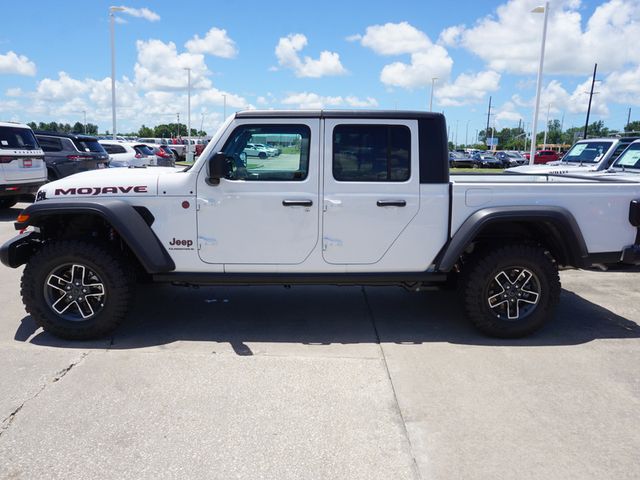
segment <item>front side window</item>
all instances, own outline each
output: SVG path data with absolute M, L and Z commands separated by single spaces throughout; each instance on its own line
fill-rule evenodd
M 398 182 L 407 181 L 410 177 L 410 158 L 411 136 L 410 130 L 406 126 L 398 125 L 354 125 L 347 124 L 335 126 L 333 133 L 333 176 L 338 181 L 381 182 Z
M 640 143 L 632 143 L 617 160 L 613 166 L 616 167 L 622 167 L 634 169 L 640 169 Z
M 307 177 L 309 166 L 310 138 L 310 129 L 304 125 L 247 125 L 236 128 L 224 145 L 222 152 L 229 158 L 230 170 L 227 178 L 231 180 L 264 181 L 301 181 Z M 278 145 L 273 147 L 268 145 Z
M 46 137 L 37 137 L 43 151 L 46 152 L 59 152 L 63 150 L 63 147 L 60 140 L 56 138 Z

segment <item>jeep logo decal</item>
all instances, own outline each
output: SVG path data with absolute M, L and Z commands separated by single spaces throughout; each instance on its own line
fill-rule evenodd
M 124 187 L 120 186 L 104 187 L 82 187 L 76 188 L 74 187 L 66 189 L 62 188 L 56 188 L 54 195 L 91 195 L 127 193 L 148 193 L 146 184 L 141 186 L 130 186 Z
M 194 242 L 192 240 L 180 239 L 176 239 L 175 237 L 169 242 L 170 248 L 169 246 L 169 250 L 193 250 L 192 246 Z

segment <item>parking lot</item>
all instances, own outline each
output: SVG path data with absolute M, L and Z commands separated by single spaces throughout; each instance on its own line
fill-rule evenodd
M 557 317 L 544 330 L 526 339 L 509 341 L 484 338 L 466 322 L 454 292 L 409 293 L 397 288 L 321 287 L 249 287 L 189 289 L 158 285 L 140 286 L 135 307 L 115 336 L 96 342 L 64 342 L 42 332 L 25 313 L 19 295 L 20 271 L 0 266 L 0 478 L 84 478 L 453 479 L 634 479 L 639 477 L 640 421 L 640 273 L 567 271 L 561 274 L 564 289 Z M 0 241 L 14 235 L 12 222 L 20 208 L 0 213 Z

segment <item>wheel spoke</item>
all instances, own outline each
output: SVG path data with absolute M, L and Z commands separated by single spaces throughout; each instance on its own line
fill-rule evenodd
M 62 295 L 56 302 L 51 305 L 51 307 L 56 313 L 61 314 L 63 313 L 75 302 L 70 300 L 67 295 Z M 60 309 L 59 307 L 61 306 L 64 305 L 64 308 Z
M 518 302 L 516 302 L 510 301 L 512 302 L 507 302 L 507 315 L 509 320 L 513 320 L 518 319 L 520 315 L 520 311 Z M 512 312 L 513 309 L 515 309 L 515 313 L 513 315 Z
M 60 276 L 54 275 L 50 275 L 47 281 L 47 285 L 51 287 L 64 293 L 66 293 L 66 287 L 71 283 Z
M 82 285 L 84 282 L 85 271 L 85 267 L 81 265 L 74 264 L 72 267 L 72 279 L 73 283 L 77 286 Z
M 97 284 L 92 284 L 84 285 L 83 288 L 87 290 L 85 297 L 96 297 L 104 295 L 104 285 L 101 283 L 95 283 Z
M 491 308 L 495 308 L 508 301 L 504 298 L 504 294 L 505 293 L 501 292 L 488 298 L 489 305 Z
M 524 287 L 529 281 L 532 277 L 533 275 L 530 271 L 526 270 L 523 269 L 516 279 L 513 283 L 519 285 L 520 288 Z
M 504 271 L 502 271 L 497 275 L 496 275 L 494 279 L 497 284 L 501 287 L 503 291 L 507 288 L 505 287 L 509 287 L 513 284 L 512 283 L 507 275 Z
M 90 303 L 86 298 L 87 297 L 82 297 L 82 299 L 78 299 L 76 303 L 78 307 L 78 310 L 84 319 L 86 319 L 90 317 L 95 313 L 93 308 Z
M 521 292 L 528 295 L 530 297 L 528 298 L 520 297 L 520 301 L 527 302 L 525 303 L 535 304 L 537 303 L 539 298 L 539 294 L 535 292 L 523 289 L 521 289 Z

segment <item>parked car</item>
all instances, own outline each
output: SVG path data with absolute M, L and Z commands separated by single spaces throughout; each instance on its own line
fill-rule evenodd
M 516 151 L 498 151 L 495 156 L 502 162 L 504 168 L 515 167 L 513 166 L 523 165 L 527 163 L 527 159 L 523 155 Z
M 472 156 L 473 162 L 474 160 L 473 167 L 476 168 L 502 168 L 502 161 L 497 158 L 492 154 L 488 153 L 477 153 Z
M 41 200 L 24 209 L 14 227 L 25 232 L 6 241 L 0 248 L 0 261 L 9 268 L 23 267 L 20 296 L 35 325 L 65 339 L 87 339 L 110 335 L 135 303 L 136 271 L 144 274 L 145 280 L 178 285 L 272 285 L 277 284 L 394 285 L 418 292 L 459 282 L 459 308 L 451 308 L 449 317 L 457 317 L 460 309 L 483 333 L 506 338 L 522 337 L 539 329 L 549 320 L 563 298 L 558 268 L 626 267 L 640 265 L 640 182 L 588 178 L 578 183 L 572 178 L 543 176 L 449 175 L 445 116 L 436 113 L 384 111 L 368 112 L 309 110 L 302 112 L 250 111 L 235 113 L 215 137 L 211 155 L 202 156 L 188 169 L 150 168 L 133 171 L 118 169 L 75 176 L 44 185 L 37 193 Z M 300 147 L 288 162 L 253 163 L 247 167 L 238 161 L 252 132 L 261 130 L 285 138 L 296 138 Z M 199 315 L 196 303 L 185 315 Z M 637 282 L 634 276 L 619 281 Z
M 534 164 L 546 164 L 546 163 L 559 160 L 560 156 L 557 151 L 551 150 L 540 150 L 535 153 L 534 158 Z M 530 160 L 530 153 L 525 153 L 524 156 L 528 163 Z
M 271 154 L 263 147 L 259 147 L 255 144 L 251 143 L 247 143 L 244 152 L 247 156 L 252 156 L 260 158 L 265 159 L 269 156 L 274 156 Z
M 96 137 L 79 134 L 75 134 L 41 131 L 36 131 L 35 135 L 44 153 L 49 182 L 58 179 L 80 172 L 98 169 L 107 168 L 109 161 L 109 156 Z
M 263 144 L 254 144 L 256 148 L 263 149 L 266 151 L 268 156 L 278 156 L 280 153 L 279 149 Z
M 164 145 L 146 145 L 151 149 L 153 153 L 156 157 L 156 166 L 164 166 L 171 167 L 175 166 L 175 154 L 168 146 Z
M 566 152 L 560 161 L 550 162 L 546 164 L 530 165 L 519 167 L 509 169 L 508 173 L 535 173 L 539 174 L 543 173 L 560 174 L 580 174 L 591 171 L 603 171 L 610 167 L 624 150 L 639 137 L 623 137 L 621 138 L 601 138 L 581 140 L 575 143 L 568 152 Z
M 99 140 L 100 143 L 108 153 L 110 157 L 110 167 L 138 167 L 156 165 L 156 157 L 152 150 L 147 145 L 136 142 L 125 142 L 110 140 Z
M 17 123 L 0 122 L 0 209 L 11 208 L 23 196 L 32 196 L 47 180 L 47 171 L 44 159 L 44 154 L 33 132 L 29 126 Z
M 463 153 L 455 151 L 451 151 L 449 154 L 449 163 L 450 167 L 455 168 L 473 168 L 474 164 L 474 160 L 469 156 Z

